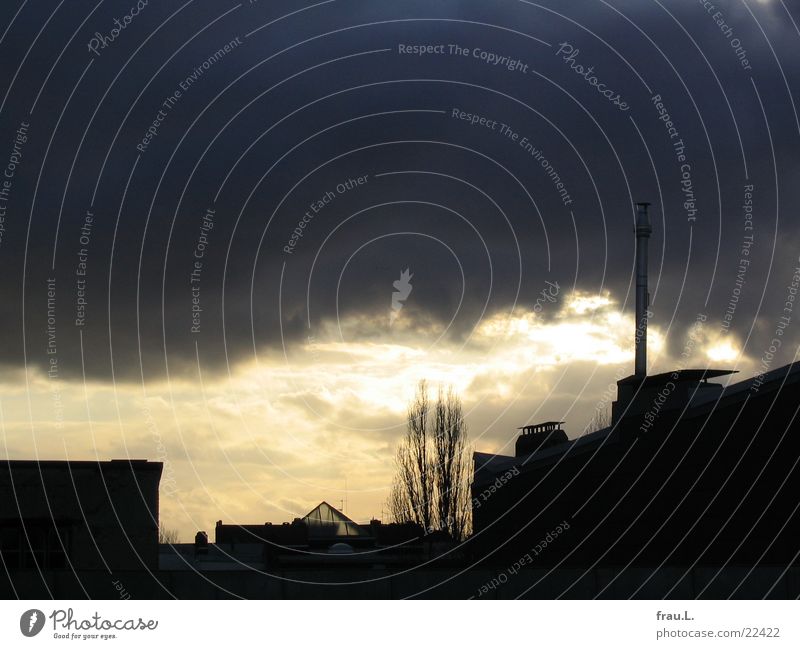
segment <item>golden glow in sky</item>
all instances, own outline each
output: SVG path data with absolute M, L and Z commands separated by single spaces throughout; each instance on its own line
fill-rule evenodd
M 394 449 L 404 430 L 406 405 L 422 377 L 434 385 L 452 385 L 463 399 L 472 444 L 478 450 L 508 453 L 518 426 L 536 419 L 565 418 L 569 434 L 578 435 L 596 410 L 598 398 L 618 371 L 628 373 L 633 361 L 633 320 L 609 295 L 574 292 L 549 311 L 498 313 L 484 319 L 470 335 L 456 341 L 417 329 L 400 317 L 390 329 L 384 320 L 345 320 L 322 327 L 312 340 L 281 350 L 261 350 L 257 359 L 233 368 L 230 375 L 187 376 L 170 384 L 118 385 L 60 382 L 58 394 L 64 406 L 62 420 L 54 418 L 53 382 L 36 372 L 29 375 L 30 393 L 16 380 L 5 386 L 1 400 L 7 458 L 77 459 L 142 458 L 165 462 L 161 499 L 161 519 L 189 540 L 198 529 L 211 530 L 215 520 L 240 523 L 281 522 L 303 515 L 323 499 L 337 505 L 346 498 L 346 513 L 358 521 L 381 516 L 393 471 Z M 731 340 L 704 340 L 697 350 L 698 365 L 735 360 L 738 354 Z M 675 362 L 666 356 L 663 333 L 655 323 L 649 328 L 649 348 L 653 367 L 669 368 Z M 87 455 L 87 434 L 95 451 Z

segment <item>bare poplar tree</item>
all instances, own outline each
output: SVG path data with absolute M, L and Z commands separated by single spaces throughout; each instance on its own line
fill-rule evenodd
M 389 499 L 390 511 L 395 522 L 416 522 L 426 530 L 444 530 L 459 541 L 468 534 L 470 510 L 469 489 L 471 461 L 466 439 L 467 431 L 461 401 L 450 387 L 445 393 L 440 387 L 435 404 L 430 402 L 427 383 L 423 380 L 418 385 L 417 392 L 408 409 L 406 433 L 397 450 L 396 459 L 397 471 Z
M 455 538 L 461 538 L 465 535 L 469 516 L 469 489 L 471 464 L 466 441 L 467 429 L 460 400 L 450 387 L 445 394 L 440 387 L 435 409 L 435 420 L 433 433 L 436 489 L 439 527 L 448 531 Z
M 433 520 L 433 466 L 428 433 L 430 412 L 427 384 L 423 379 L 418 385 L 416 395 L 408 407 L 407 416 L 406 434 L 397 451 L 396 458 L 396 475 L 389 503 L 394 521 L 401 522 L 414 521 L 427 530 L 431 528 Z
M 611 416 L 607 407 L 601 410 L 597 410 L 587 425 L 585 431 L 586 434 L 594 432 L 611 426 Z

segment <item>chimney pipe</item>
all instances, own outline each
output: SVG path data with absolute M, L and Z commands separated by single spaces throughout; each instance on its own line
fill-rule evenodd
M 636 236 L 636 294 L 635 298 L 636 318 L 635 347 L 635 375 L 644 378 L 647 373 L 647 331 L 649 302 L 648 283 L 648 240 L 652 231 L 648 211 L 649 202 L 636 203 L 637 210 L 635 230 Z

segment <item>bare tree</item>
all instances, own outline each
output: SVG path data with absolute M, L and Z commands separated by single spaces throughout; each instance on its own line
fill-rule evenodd
M 611 426 L 611 416 L 607 407 L 601 410 L 597 410 L 587 425 L 585 431 L 586 434 L 594 432 Z
M 469 473 L 470 463 L 466 440 L 467 429 L 460 400 L 450 387 L 445 394 L 440 387 L 435 408 L 434 436 L 435 462 L 434 478 L 436 482 L 439 528 L 448 530 L 454 538 L 462 538 L 466 530 L 469 507 Z
M 406 434 L 397 449 L 396 460 L 397 471 L 389 499 L 390 511 L 395 522 L 416 522 L 426 530 L 442 530 L 459 540 L 464 538 L 469 530 L 470 503 L 469 490 L 471 460 L 466 440 L 467 432 L 461 401 L 450 387 L 445 393 L 440 387 L 435 403 L 429 402 L 427 381 L 419 382 L 416 394 L 408 409 Z
M 164 527 L 162 524 L 159 524 L 158 544 L 174 544 L 178 542 L 178 531 L 174 529 Z
M 427 383 L 423 380 L 419 383 L 415 397 L 408 406 L 406 434 L 397 451 L 396 458 L 396 477 L 390 497 L 390 507 L 394 520 L 398 522 L 412 521 L 421 524 L 426 531 L 431 528 L 433 520 L 433 465 L 428 435 L 430 412 Z

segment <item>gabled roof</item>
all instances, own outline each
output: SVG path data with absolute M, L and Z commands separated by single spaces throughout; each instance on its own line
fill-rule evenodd
M 369 535 L 362 527 L 350 519 L 341 512 L 331 506 L 324 501 L 303 518 L 303 522 L 307 524 L 309 538 L 325 539 L 344 537 L 368 537 Z

